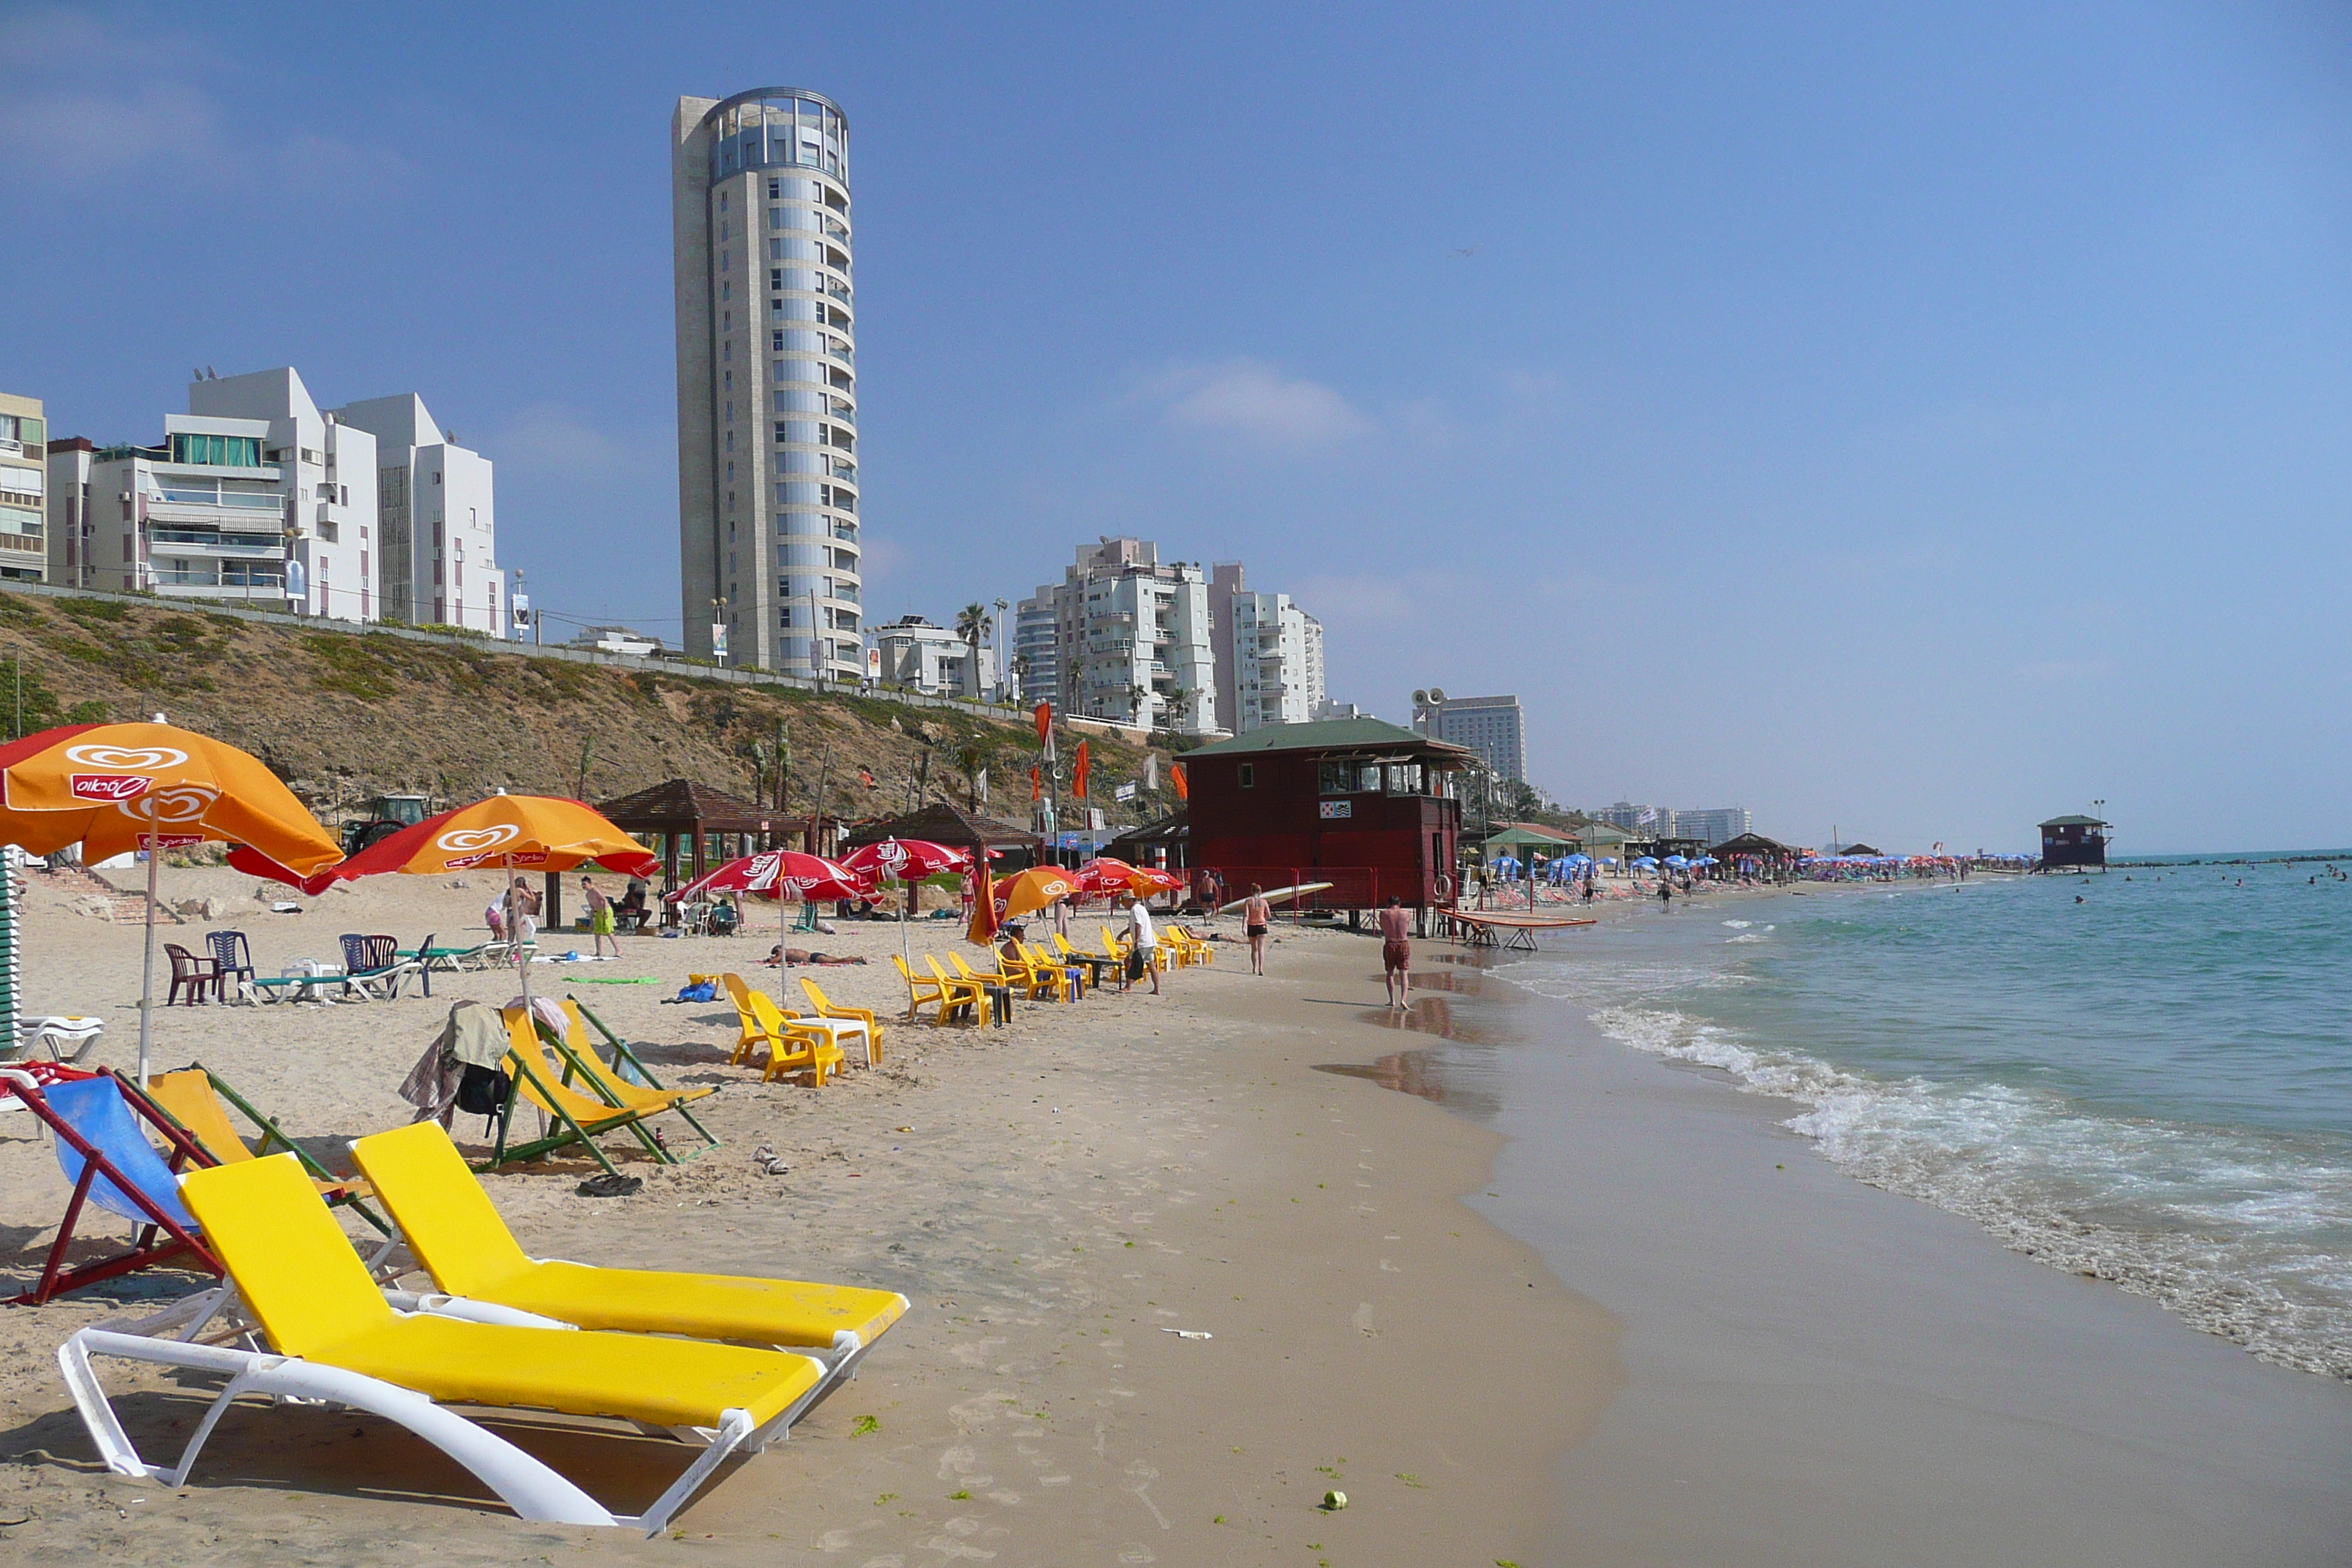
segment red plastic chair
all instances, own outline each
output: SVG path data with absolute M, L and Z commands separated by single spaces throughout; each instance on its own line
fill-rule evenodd
M 207 989 L 216 998 L 220 995 L 222 981 L 219 963 L 215 959 L 199 958 L 179 945 L 167 943 L 164 950 L 172 964 L 172 977 L 167 995 L 167 1007 L 179 1002 L 184 993 L 190 1005 L 205 1001 Z

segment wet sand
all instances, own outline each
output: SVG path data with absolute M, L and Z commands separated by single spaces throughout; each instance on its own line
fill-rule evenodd
M 1482 1190 L 1499 1137 L 1429 1101 L 1310 1069 L 1381 1057 L 1376 952 L 1358 937 L 1284 930 L 1270 980 L 1254 980 L 1237 942 L 1210 968 L 1169 975 L 1167 992 L 1023 1005 L 1010 1031 L 892 1026 L 883 1065 L 814 1090 L 724 1065 L 736 1026 L 726 1006 L 659 1005 L 692 972 L 752 968 L 770 940 L 625 942 L 621 964 L 536 968 L 535 989 L 578 995 L 647 1052 L 667 1082 L 725 1087 L 699 1108 L 727 1147 L 676 1169 L 629 1161 L 646 1189 L 619 1201 L 574 1196 L 591 1164 L 576 1158 L 485 1181 L 530 1251 L 593 1262 L 787 1275 L 887 1286 L 914 1302 L 853 1384 L 768 1454 L 731 1465 L 674 1524 L 709 1559 L 902 1568 L 908 1563 L 1540 1563 L 1559 1456 L 1601 1415 L 1619 1378 L 1613 1320 L 1554 1281 L 1531 1249 L 1471 1214 L 1455 1194 Z M 668 1555 L 677 1548 L 610 1531 L 522 1524 L 435 1451 L 373 1417 L 239 1405 L 180 1493 L 103 1473 L 59 1384 L 53 1350 L 72 1329 L 122 1310 L 92 1295 L 0 1312 L 0 1535 L 9 1552 L 151 1563 L 389 1562 L 418 1552 L 456 1562 Z M 173 1009 L 157 1016 L 158 1068 L 202 1059 L 339 1165 L 343 1140 L 408 1119 L 394 1090 L 457 996 L 507 1001 L 512 975 L 435 976 L 435 999 L 329 1007 Z M 386 877 L 272 917 L 233 873 L 167 871 L 166 897 L 222 896 L 268 974 L 299 956 L 330 957 L 339 930 L 455 933 L 478 920 L 488 889 Z M 106 1064 L 131 1061 L 140 933 L 79 917 L 36 876 L 26 924 L 26 984 L 34 1008 L 107 1015 Z M 496 1424 L 622 1510 L 642 1506 L 686 1463 L 677 1446 L 503 1417 Z M 62 1208 L 66 1187 L 27 1118 L 0 1118 L 0 1274 L 28 1280 Z M 204 1406 L 203 1390 L 114 1363 L 100 1367 L 136 1439 L 160 1460 Z M 901 1010 L 895 927 L 850 924 L 812 944 L 875 961 L 816 973 L 835 1001 Z M 118 1296 L 151 1299 L 196 1283 L 162 1271 L 127 1279 Z M 953 927 L 919 924 L 916 950 L 950 951 Z M 760 1175 L 750 1154 L 773 1143 L 790 1173 Z M 1315 1506 L 1335 1486 L 1351 1505 L 1333 1515 Z M 660 985 L 586 984 L 641 973 Z
M 2317 1564 L 2352 1562 L 2352 1386 L 2266 1363 L 2108 1283 L 2061 1274 L 2006 1248 L 1970 1221 L 1850 1179 L 1780 1124 L 1802 1108 L 1735 1088 L 1726 1074 L 1645 1056 L 1601 1036 L 1575 1006 L 1531 995 L 1461 963 L 1412 1023 L 1453 1039 L 1403 1051 L 1382 1069 L 1399 1087 L 1438 1097 L 1511 1138 L 1474 1206 L 1537 1245 L 1559 1277 L 1621 1321 L 1627 1383 L 1559 1470 L 1560 1510 L 1540 1562 L 1573 1564 Z

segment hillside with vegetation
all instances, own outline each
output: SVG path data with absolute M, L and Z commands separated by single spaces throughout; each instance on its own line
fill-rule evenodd
M 895 815 L 920 799 L 968 803 L 975 773 L 990 772 L 996 816 L 1025 819 L 1035 734 L 1026 722 L 849 695 L 736 683 L 537 657 L 485 640 L 476 646 L 249 621 L 166 601 L 145 605 L 0 592 L 0 724 L 13 736 L 63 723 L 140 721 L 155 713 L 249 751 L 282 776 L 324 822 L 354 816 L 378 793 L 425 793 L 438 805 L 465 803 L 498 790 L 606 800 L 678 775 L 803 815 L 821 800 L 824 812 L 854 818 Z M 1141 772 L 1144 750 L 1123 741 L 1092 737 L 1094 801 L 1109 808 L 1114 789 Z M 1127 809 L 1111 815 L 1114 825 L 1141 819 Z M 1067 759 L 1078 736 L 1059 742 Z

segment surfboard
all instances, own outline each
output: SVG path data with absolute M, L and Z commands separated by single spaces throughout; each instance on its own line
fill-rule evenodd
M 1335 885 L 1327 881 L 1296 885 L 1267 890 L 1261 895 L 1272 906 L 1278 906 L 1331 888 Z M 1243 910 L 1249 900 L 1246 896 L 1219 907 L 1218 914 L 1234 913 Z

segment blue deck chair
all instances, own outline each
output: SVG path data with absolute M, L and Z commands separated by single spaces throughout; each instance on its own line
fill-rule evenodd
M 180 1259 L 218 1276 L 221 1267 L 200 1238 L 199 1227 L 178 1196 L 175 1167 L 215 1163 L 183 1131 L 162 1121 L 127 1097 L 110 1076 L 55 1082 L 43 1088 L 27 1073 L 0 1071 L 19 1101 L 53 1131 L 58 1164 L 74 1189 L 37 1285 L 14 1299 L 14 1304 L 39 1304 L 63 1293 L 155 1264 Z M 68 1270 L 63 1262 L 86 1205 L 91 1202 L 131 1221 L 135 1228 L 130 1250 Z M 150 1142 L 140 1123 L 144 1120 L 173 1151 L 169 1163 Z

